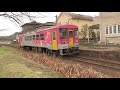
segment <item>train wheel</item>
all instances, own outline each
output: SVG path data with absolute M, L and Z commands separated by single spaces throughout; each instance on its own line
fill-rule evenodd
M 50 55 L 50 51 L 51 50 L 47 49 L 46 50 L 47 55 Z
M 42 51 L 40 47 L 38 49 L 39 54 L 40 53 L 42 52 Z
M 29 50 L 32 51 L 32 47 L 29 47 Z
M 52 55 L 52 50 L 48 50 L 48 54 L 49 56 Z
M 24 50 L 26 50 L 26 47 L 24 46 L 21 48 Z
M 36 47 L 36 53 L 38 53 L 38 47 Z
M 57 57 L 58 55 L 59 57 L 59 51 L 53 51 L 53 56 Z

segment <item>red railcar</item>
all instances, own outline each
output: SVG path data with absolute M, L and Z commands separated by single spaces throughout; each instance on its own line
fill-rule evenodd
M 61 55 L 65 55 L 77 53 L 78 52 L 79 42 L 78 31 L 78 27 L 74 25 L 68 24 L 64 24 L 66 25 L 62 25 L 49 28 L 45 29 L 39 29 L 35 32 L 28 33 L 20 35 L 19 34 L 19 38 L 20 46 L 24 48 L 30 48 L 28 49 L 36 48 L 37 51 L 41 52 L 45 51 L 43 52 L 53 53 Z

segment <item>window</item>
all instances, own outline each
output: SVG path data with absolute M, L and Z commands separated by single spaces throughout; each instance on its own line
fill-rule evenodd
M 60 39 L 66 39 L 67 37 L 67 29 L 65 28 L 60 28 Z
M 39 40 L 39 35 L 36 35 L 36 40 Z
M 30 36 L 30 41 L 32 41 L 32 36 Z
M 33 40 L 35 40 L 35 35 L 33 35 Z
M 106 28 L 106 34 L 108 34 L 108 25 Z
M 29 41 L 29 36 L 27 36 L 27 41 Z
M 70 38 L 73 37 L 73 31 L 69 31 L 69 36 Z
M 25 35 L 25 41 L 27 41 L 27 37 Z
M 40 34 L 40 40 L 44 40 L 44 34 Z
M 61 22 L 58 24 L 61 25 Z
M 78 29 L 76 27 L 75 32 L 75 37 L 78 37 L 79 35 Z
M 114 25 L 113 28 L 114 33 L 116 33 L 116 25 Z
M 109 26 L 109 31 L 111 35 L 112 33 L 112 26 Z
M 118 33 L 120 33 L 120 25 L 118 25 Z
M 53 33 L 53 37 L 52 35 L 54 41 L 55 39 L 56 41 L 56 36 L 54 31 Z
M 69 24 L 69 22 L 66 22 L 66 24 Z

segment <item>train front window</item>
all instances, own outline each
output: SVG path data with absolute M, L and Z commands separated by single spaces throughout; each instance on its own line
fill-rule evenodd
M 66 39 L 67 37 L 67 29 L 65 28 L 60 28 L 60 39 Z

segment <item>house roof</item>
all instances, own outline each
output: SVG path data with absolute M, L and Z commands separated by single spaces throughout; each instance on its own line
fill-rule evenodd
M 54 22 L 47 22 L 42 25 L 44 26 L 55 26 L 57 24 Z
M 100 29 L 100 24 L 96 24 L 89 27 L 91 29 Z
M 35 21 L 31 21 L 33 22 L 23 24 L 21 27 L 28 25 L 43 25 L 43 23 L 39 23 Z
M 88 15 L 84 15 L 72 13 L 67 12 L 63 12 L 59 15 L 58 19 L 59 18 L 61 14 L 65 14 L 69 16 L 74 19 L 86 20 L 93 21 L 93 17 Z
M 20 27 L 22 27 L 28 25 L 32 25 L 45 26 L 55 26 L 57 24 L 53 22 L 40 23 L 36 22 L 37 21 L 32 21 L 34 22 L 26 23 Z

